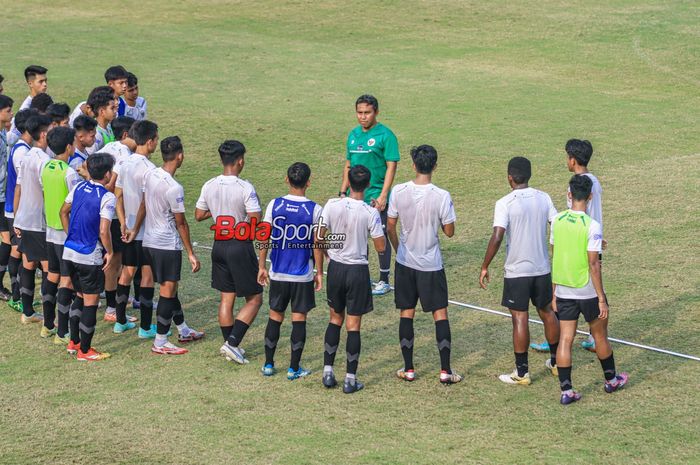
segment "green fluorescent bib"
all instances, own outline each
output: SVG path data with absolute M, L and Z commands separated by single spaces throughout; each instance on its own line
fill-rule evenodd
M 582 288 L 589 282 L 588 247 L 588 232 L 592 220 L 587 214 L 575 214 L 568 210 L 557 216 L 552 226 L 553 242 L 552 279 L 554 283 L 574 288 Z
M 59 230 L 63 230 L 63 226 L 60 218 L 60 210 L 68 193 L 68 188 L 65 180 L 68 164 L 60 160 L 53 159 L 46 164 L 42 171 L 41 175 L 44 194 L 44 205 L 47 225 L 53 229 Z

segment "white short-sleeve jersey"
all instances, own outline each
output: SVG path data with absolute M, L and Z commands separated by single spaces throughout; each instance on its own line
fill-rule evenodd
M 336 262 L 353 265 L 357 264 L 364 265 L 368 264 L 368 237 L 377 238 L 384 235 L 381 219 L 377 209 L 368 205 L 364 201 L 347 197 L 343 198 L 330 199 L 323 208 L 320 220 L 322 226 L 326 227 L 332 235 L 344 235 L 343 240 L 332 240 L 328 243 L 332 246 L 327 249 L 329 258 Z M 335 243 L 339 247 L 332 247 Z
M 132 153 L 128 146 L 127 146 L 120 141 L 114 141 L 105 145 L 99 152 L 106 153 L 112 155 L 115 161 L 113 169 L 113 173 L 118 176 L 121 170 L 121 168 L 124 162 Z
M 121 166 L 121 172 L 116 181 L 116 187 L 121 188 L 123 193 L 123 202 L 126 221 L 126 227 L 130 229 L 135 226 L 137 213 L 143 198 L 143 184 L 145 174 L 149 171 L 155 169 L 155 165 L 145 156 L 137 153 L 132 153 Z M 136 236 L 135 240 L 143 240 L 144 232 L 144 225 L 142 225 Z
M 46 229 L 46 222 L 44 213 L 43 190 L 40 180 L 41 172 L 45 162 L 49 161 L 50 157 L 41 148 L 35 147 L 25 153 L 17 178 L 17 185 L 21 185 L 21 194 L 18 208 L 15 214 L 14 227 L 22 230 L 38 232 L 44 232 Z
M 206 182 L 202 188 L 200 196 L 196 204 L 196 208 L 205 211 L 209 211 L 214 219 L 220 216 L 229 216 L 233 217 L 236 223 L 249 220 L 248 213 L 253 213 L 262 211 L 254 186 L 249 182 L 236 176 L 220 175 Z
M 184 189 L 170 174 L 161 168 L 157 168 L 145 173 L 143 187 L 146 211 L 143 246 L 157 249 L 170 250 L 182 250 L 182 242 L 176 226 L 174 213 L 185 213 L 184 196 Z

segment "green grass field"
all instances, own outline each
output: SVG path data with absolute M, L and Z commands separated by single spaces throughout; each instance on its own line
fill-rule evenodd
M 19 104 L 26 94 L 21 71 L 33 62 L 49 68 L 49 94 L 73 106 L 87 96 L 109 65 L 120 63 L 136 74 L 162 137 L 178 133 L 184 140 L 187 159 L 177 178 L 185 186 L 190 222 L 201 185 L 220 171 L 216 148 L 226 137 L 242 140 L 248 148 L 244 177 L 254 183 L 263 202 L 285 193 L 283 178 L 292 161 L 308 161 L 314 172 L 309 197 L 321 202 L 337 193 L 347 131 L 354 125 L 353 99 L 366 91 L 380 98 L 380 117 L 399 137 L 402 157 L 396 182 L 411 178 L 409 147 L 427 142 L 436 146 L 441 157 L 434 182 L 452 192 L 458 216 L 457 234 L 442 244 L 452 299 L 500 309 L 503 251 L 492 265 L 492 286 L 487 292 L 477 288 L 478 271 L 490 233 L 494 203 L 509 190 L 504 170 L 510 157 L 523 154 L 533 161 L 533 186 L 549 192 L 559 209 L 565 208 L 566 171 L 563 145 L 569 137 L 589 138 L 596 149 L 590 167 L 603 183 L 607 250 L 603 275 L 611 304 L 610 335 L 699 356 L 700 249 L 698 245 L 700 36 L 698 4 L 690 1 L 532 2 L 416 1 L 352 2 L 231 2 L 222 0 L 83 3 L 57 0 L 44 4 L 4 3 L 0 68 L 6 91 Z M 209 257 L 202 249 L 203 270 L 196 276 L 185 270 L 181 293 L 189 323 L 208 332 L 208 337 L 181 358 L 156 357 L 134 334 L 118 336 L 100 322 L 94 343 L 114 356 L 104 363 L 83 365 L 38 336 L 39 327 L 20 326 L 19 315 L 2 305 L 0 319 L 0 463 L 239 463 L 243 464 L 626 463 L 699 463 L 700 363 L 614 344 L 617 366 L 631 373 L 631 386 L 612 396 L 604 393 L 599 361 L 579 348 L 574 351 L 574 381 L 585 400 L 565 409 L 558 404 L 559 383 L 544 370 L 545 355 L 530 353 L 531 387 L 504 386 L 495 377 L 513 368 L 510 321 L 452 306 L 453 367 L 467 376 L 461 385 L 445 388 L 436 383 L 439 366 L 432 321 L 422 313 L 416 324 L 416 359 L 420 380 L 402 385 L 392 373 L 403 364 L 398 345 L 398 316 L 391 296 L 375 299 L 375 311 L 365 319 L 359 374 L 368 387 L 354 397 L 320 387 L 323 335 L 328 316 L 324 297 L 310 316 L 304 364 L 317 372 L 308 379 L 290 383 L 283 377 L 261 378 L 266 303 L 243 343 L 252 364 L 243 367 L 226 363 L 218 354 L 221 338 L 216 320 L 217 295 L 209 286 Z M 286 366 L 290 323 L 284 324 L 276 363 Z M 213 240 L 207 224 L 192 224 L 194 239 L 205 245 Z M 533 339 L 542 339 L 542 327 L 532 327 Z

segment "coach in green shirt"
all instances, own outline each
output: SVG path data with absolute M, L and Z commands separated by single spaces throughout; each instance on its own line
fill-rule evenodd
M 362 95 L 356 101 L 356 114 L 359 125 L 352 129 L 347 137 L 346 156 L 346 162 L 343 174 L 343 180 L 339 193 L 341 197 L 346 195 L 349 186 L 348 173 L 350 168 L 360 164 L 368 168 L 371 174 L 370 185 L 365 192 L 365 202 L 379 210 L 385 234 L 387 217 L 386 210 L 389 195 L 400 157 L 397 138 L 390 129 L 377 121 L 378 109 L 378 100 L 372 95 Z M 390 292 L 389 277 L 391 262 L 391 248 L 387 247 L 384 252 L 378 253 L 379 259 L 380 277 L 373 290 L 373 295 L 382 295 Z

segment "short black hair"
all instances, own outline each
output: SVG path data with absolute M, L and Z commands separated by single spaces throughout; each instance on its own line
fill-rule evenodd
M 86 161 L 89 175 L 94 180 L 102 180 L 105 176 L 114 166 L 114 158 L 111 154 L 99 152 L 89 155 Z
M 21 110 L 15 114 L 15 126 L 18 131 L 22 134 L 26 131 L 26 123 L 30 117 L 40 114 L 36 110 L 32 109 L 25 109 Z
M 136 75 L 130 72 L 128 72 L 127 81 L 127 86 L 130 88 L 135 86 L 138 85 L 138 79 Z
M 523 184 L 528 182 L 531 177 L 531 162 L 525 157 L 518 156 L 511 159 L 508 164 L 508 173 L 516 184 Z
M 184 152 L 184 149 L 181 140 L 178 136 L 170 136 L 165 138 L 161 140 L 160 147 L 163 161 L 166 162 L 174 160 L 177 156 L 179 154 Z
M 304 188 L 309 180 L 311 173 L 310 167 L 306 163 L 300 162 L 295 162 L 288 168 L 287 172 L 287 176 L 292 187 L 299 188 Z
M 378 111 L 378 100 L 373 96 L 369 94 L 365 94 L 363 95 L 362 95 L 356 100 L 355 105 L 356 109 L 359 104 L 367 104 L 372 106 L 375 112 Z
M 13 99 L 6 95 L 0 94 L 0 110 L 4 109 L 8 107 L 12 107 L 14 102 Z M 2 82 L 1 78 L 0 82 Z
M 134 118 L 127 116 L 121 116 L 116 118 L 110 123 L 115 139 L 115 140 L 119 141 L 123 138 L 123 134 L 128 132 L 135 122 Z
M 96 118 L 100 108 L 106 107 L 111 104 L 114 100 L 114 94 L 111 88 L 109 93 L 105 91 L 92 92 L 88 99 L 86 103 L 92 110 Z
M 592 187 L 593 183 L 589 177 L 585 175 L 573 175 L 569 183 L 569 188 L 573 199 L 579 201 L 583 200 L 587 200 L 590 195 L 592 191 Z
M 107 69 L 104 74 L 105 81 L 108 83 L 113 80 L 124 79 L 128 79 L 128 71 L 124 67 L 120 65 L 115 65 L 117 66 L 112 66 Z
M 363 165 L 357 165 L 349 169 L 348 175 L 351 189 L 355 192 L 363 192 L 369 185 L 371 177 L 371 174 L 368 168 Z
M 412 148 L 410 153 L 414 164 L 415 164 L 417 172 L 421 174 L 430 174 L 434 170 L 437 163 L 438 155 L 436 149 L 429 145 L 420 145 L 420 146 Z
M 57 155 L 64 153 L 68 145 L 72 145 L 74 143 L 75 135 L 75 130 L 67 127 L 58 126 L 49 131 L 47 138 L 49 148 Z
M 158 134 L 158 128 L 157 124 L 151 121 L 147 120 L 141 120 L 134 123 L 129 131 L 129 134 L 132 139 L 134 139 L 137 145 L 143 145 L 147 143 L 147 141 L 154 139 Z
M 574 158 L 579 165 L 583 166 L 587 166 L 592 156 L 593 151 L 592 144 L 587 140 L 571 139 L 566 142 L 565 149 L 569 157 Z
M 46 113 L 49 106 L 54 103 L 52 98 L 49 94 L 45 93 L 41 93 L 33 97 L 31 102 L 30 107 L 37 110 L 41 113 Z
M 47 115 L 39 114 L 35 114 L 28 119 L 25 124 L 25 129 L 31 136 L 34 141 L 38 141 L 42 131 L 46 131 L 51 124 L 51 119 Z
M 46 113 L 51 118 L 54 123 L 59 123 L 69 117 L 71 111 L 69 106 L 65 103 L 53 103 L 47 108 Z
M 226 140 L 220 145 L 218 149 L 220 156 L 223 165 L 231 165 L 235 163 L 238 159 L 243 157 L 246 153 L 246 149 L 244 145 L 240 142 L 236 140 Z
M 25 80 L 28 81 L 33 78 L 37 75 L 43 75 L 47 74 L 47 68 L 37 65 L 31 65 L 26 67 L 24 71 Z
M 73 128 L 77 131 L 91 131 L 96 129 L 97 125 L 97 121 L 93 118 L 83 114 L 76 117 L 73 123 Z
M 112 95 L 112 98 L 115 98 L 115 93 L 113 89 L 111 87 L 107 86 L 100 86 L 93 88 L 89 94 L 87 100 L 88 101 L 93 97 L 98 94 L 103 93 L 107 94 Z

